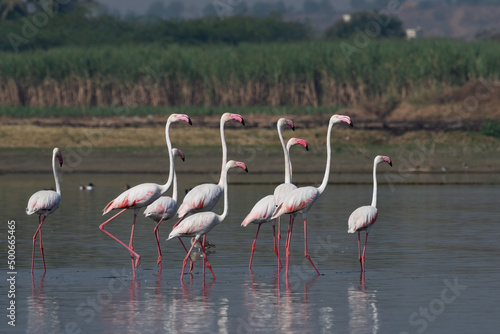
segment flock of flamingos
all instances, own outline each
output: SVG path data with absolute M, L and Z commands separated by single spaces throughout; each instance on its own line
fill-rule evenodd
M 177 183 L 174 160 L 176 156 L 184 160 L 183 151 L 172 147 L 169 134 L 170 124 L 178 122 L 186 122 L 191 125 L 191 119 L 186 114 L 171 114 L 166 122 L 165 133 L 169 156 L 169 175 L 166 184 L 143 183 L 126 190 L 107 204 L 103 210 L 104 215 L 115 209 L 122 209 L 99 226 L 100 230 L 125 247 L 130 253 L 134 278 L 136 269 L 140 263 L 140 255 L 135 252 L 133 246 L 133 238 L 137 212 L 146 206 L 145 215 L 157 222 L 154 229 L 158 250 L 158 258 L 157 262 L 160 266 L 162 257 L 158 232 L 158 228 L 162 221 L 170 219 L 177 213 L 179 219 L 173 228 L 167 240 L 178 238 L 188 254 L 184 259 L 180 278 L 182 282 L 187 261 L 190 260 L 190 273 L 194 269 L 190 255 L 194 247 L 200 248 L 203 253 L 203 264 L 207 266 L 216 279 L 205 252 L 206 234 L 228 216 L 227 174 L 229 169 L 240 168 L 248 172 L 246 165 L 242 162 L 231 160 L 227 162 L 227 148 L 224 135 L 224 125 L 227 121 L 234 120 L 244 124 L 242 116 L 238 114 L 224 113 L 220 121 L 220 130 L 222 145 L 222 165 L 220 179 L 218 184 L 207 183 L 196 186 L 186 194 L 181 205 L 177 209 Z M 304 225 L 304 254 L 319 275 L 319 272 L 309 255 L 307 247 L 307 215 L 309 210 L 324 191 L 329 179 L 331 159 L 331 131 L 334 124 L 343 122 L 353 126 L 351 119 L 344 115 L 332 115 L 329 121 L 326 140 L 327 154 L 325 173 L 322 182 L 319 187 L 308 186 L 299 188 L 292 183 L 292 169 L 289 153 L 291 146 L 298 145 L 308 148 L 306 141 L 302 139 L 292 138 L 285 144 L 282 134 L 282 129 L 287 126 L 294 130 L 293 122 L 285 118 L 278 119 L 277 128 L 285 159 L 285 182 L 275 188 L 274 194 L 266 196 L 256 203 L 241 225 L 245 227 L 252 223 L 257 225 L 257 231 L 252 246 L 249 268 L 251 268 L 256 241 L 261 224 L 269 222 L 273 225 L 274 248 L 278 261 L 278 267 L 282 267 L 280 259 L 280 217 L 286 214 L 290 215 L 289 225 L 285 243 L 286 259 L 286 276 L 288 274 L 291 238 L 295 215 L 302 213 Z M 52 213 L 59 207 L 61 200 L 61 189 L 56 166 L 57 161 L 62 168 L 63 158 L 59 148 L 53 148 L 52 166 L 57 190 L 42 190 L 35 193 L 30 197 L 26 210 L 27 215 L 39 214 L 39 225 L 33 237 L 32 261 L 31 272 L 33 276 L 36 237 L 39 236 L 44 273 L 46 269 L 42 241 L 42 226 L 47 216 Z M 389 157 L 379 155 L 374 158 L 373 173 L 373 192 L 371 205 L 359 207 L 350 216 L 348 222 L 348 233 L 358 232 L 358 254 L 362 274 L 365 269 L 365 250 L 369 231 L 377 219 L 377 190 L 376 169 L 378 164 L 384 162 L 393 165 Z M 126 244 L 106 230 L 105 226 L 128 209 L 133 209 L 134 215 L 129 244 Z M 223 195 L 224 207 L 221 215 L 211 211 Z M 192 237 L 190 250 L 186 248 L 180 237 Z M 366 236 L 362 253 L 361 252 L 360 231 L 366 231 Z M 162 196 L 173 185 L 172 197 Z M 275 219 L 278 219 L 278 236 L 276 242 Z

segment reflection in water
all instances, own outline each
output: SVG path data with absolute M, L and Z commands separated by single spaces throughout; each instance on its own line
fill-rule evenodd
M 274 282 L 271 284 L 267 282 L 258 282 L 254 274 L 251 272 L 251 280 L 242 284 L 249 286 L 245 290 L 243 304 L 243 310 L 242 314 L 238 319 L 238 330 L 245 333 L 256 332 L 297 332 L 306 333 L 311 331 L 309 324 L 310 316 L 308 301 L 308 291 L 314 284 L 317 278 L 317 276 L 308 281 L 303 283 L 303 290 L 299 291 L 294 291 L 290 288 L 290 284 L 287 275 L 285 280 L 284 293 L 281 292 L 281 281 L 278 272 L 274 277 Z
M 377 307 L 376 290 L 370 292 L 366 292 L 365 279 L 364 274 L 361 272 L 358 286 L 350 285 L 347 289 L 349 309 L 349 327 L 350 333 L 377 333 L 379 329 L 379 319 Z
M 41 275 L 37 289 L 34 279 L 32 282 L 32 296 L 28 297 L 27 333 L 47 333 L 56 332 L 59 330 L 61 322 L 59 318 L 59 306 L 56 297 L 44 296 L 43 292 L 45 275 Z

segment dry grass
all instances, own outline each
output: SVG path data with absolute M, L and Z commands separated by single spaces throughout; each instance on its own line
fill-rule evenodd
M 92 146 L 96 148 L 157 147 L 165 146 L 164 129 L 159 127 L 125 128 L 93 128 L 62 126 L 56 127 L 28 125 L 0 125 L 0 148 L 39 148 Z M 431 140 L 439 144 L 452 145 L 498 144 L 498 139 L 475 133 L 460 132 L 412 131 L 407 132 L 401 135 L 394 135 L 387 131 L 377 130 L 356 130 L 346 127 L 338 126 L 332 132 L 332 142 L 344 145 L 410 145 Z M 171 129 L 171 139 L 174 146 L 182 147 L 218 147 L 220 143 L 220 135 L 218 129 L 198 127 L 174 126 Z M 225 129 L 226 141 L 229 146 L 280 146 L 279 140 L 275 129 L 249 129 L 243 127 L 239 129 Z M 295 137 L 304 139 L 313 147 L 321 147 L 325 146 L 327 126 L 284 132 L 285 138 Z

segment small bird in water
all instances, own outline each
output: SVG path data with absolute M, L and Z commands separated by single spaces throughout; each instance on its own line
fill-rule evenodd
M 94 187 L 93 183 L 88 183 L 88 185 L 80 185 L 79 188 L 80 191 L 91 191 L 95 188 Z

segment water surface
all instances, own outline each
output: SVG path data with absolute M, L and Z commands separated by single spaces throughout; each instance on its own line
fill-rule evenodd
M 8 326 L 5 314 L 1 325 L 2 333 L 161 333 L 165 332 L 206 333 L 495 333 L 500 325 L 498 318 L 499 267 L 495 258 L 500 252 L 498 220 L 499 185 L 428 185 L 380 184 L 379 189 L 379 219 L 369 235 L 365 276 L 361 277 L 357 253 L 357 235 L 347 234 L 347 218 L 356 207 L 371 203 L 371 184 L 330 184 L 308 215 L 308 249 L 322 276 L 318 276 L 303 255 L 303 226 L 299 215 L 293 229 L 291 268 L 288 278 L 277 270 L 277 261 L 272 248 L 272 229 L 270 225 L 262 225 L 251 273 L 247 267 L 256 225 L 241 228 L 240 223 L 257 200 L 273 191 L 274 185 L 231 184 L 229 188 L 230 204 L 229 217 L 209 234 L 208 239 L 217 246 L 210 250 L 209 258 L 216 276 L 215 281 L 207 269 L 204 280 L 201 261 L 197 261 L 193 275 L 185 274 L 183 284 L 179 280 L 184 252 L 177 240 L 165 241 L 173 221 L 167 221 L 160 227 L 163 261 L 161 272 L 156 264 L 157 253 L 152 221 L 138 215 L 134 247 L 143 258 L 136 279 L 132 278 L 130 257 L 125 249 L 97 228 L 108 216 L 101 216 L 102 208 L 121 191 L 123 183 L 164 182 L 164 176 L 131 174 L 113 175 L 64 174 L 62 205 L 43 226 L 43 240 L 47 270 L 44 277 L 37 243 L 34 281 L 30 274 L 32 238 L 38 222 L 37 217 L 25 215 L 24 210 L 29 196 L 36 190 L 52 186 L 50 174 L 24 175 L 0 175 L 4 220 L 0 234 L 3 255 L 7 258 L 7 220 L 16 220 L 16 328 Z M 128 242 L 133 213 L 127 212 L 108 225 L 108 231 Z M 6 295 L 8 288 L 5 278 L 0 284 L 3 313 L 9 301 Z M 77 186 L 89 182 L 96 184 L 94 192 L 80 192 Z M 181 189 L 192 187 L 196 180 L 181 179 Z M 236 183 L 246 175 L 232 175 L 231 181 Z M 7 277 L 4 259 L 2 269 Z

